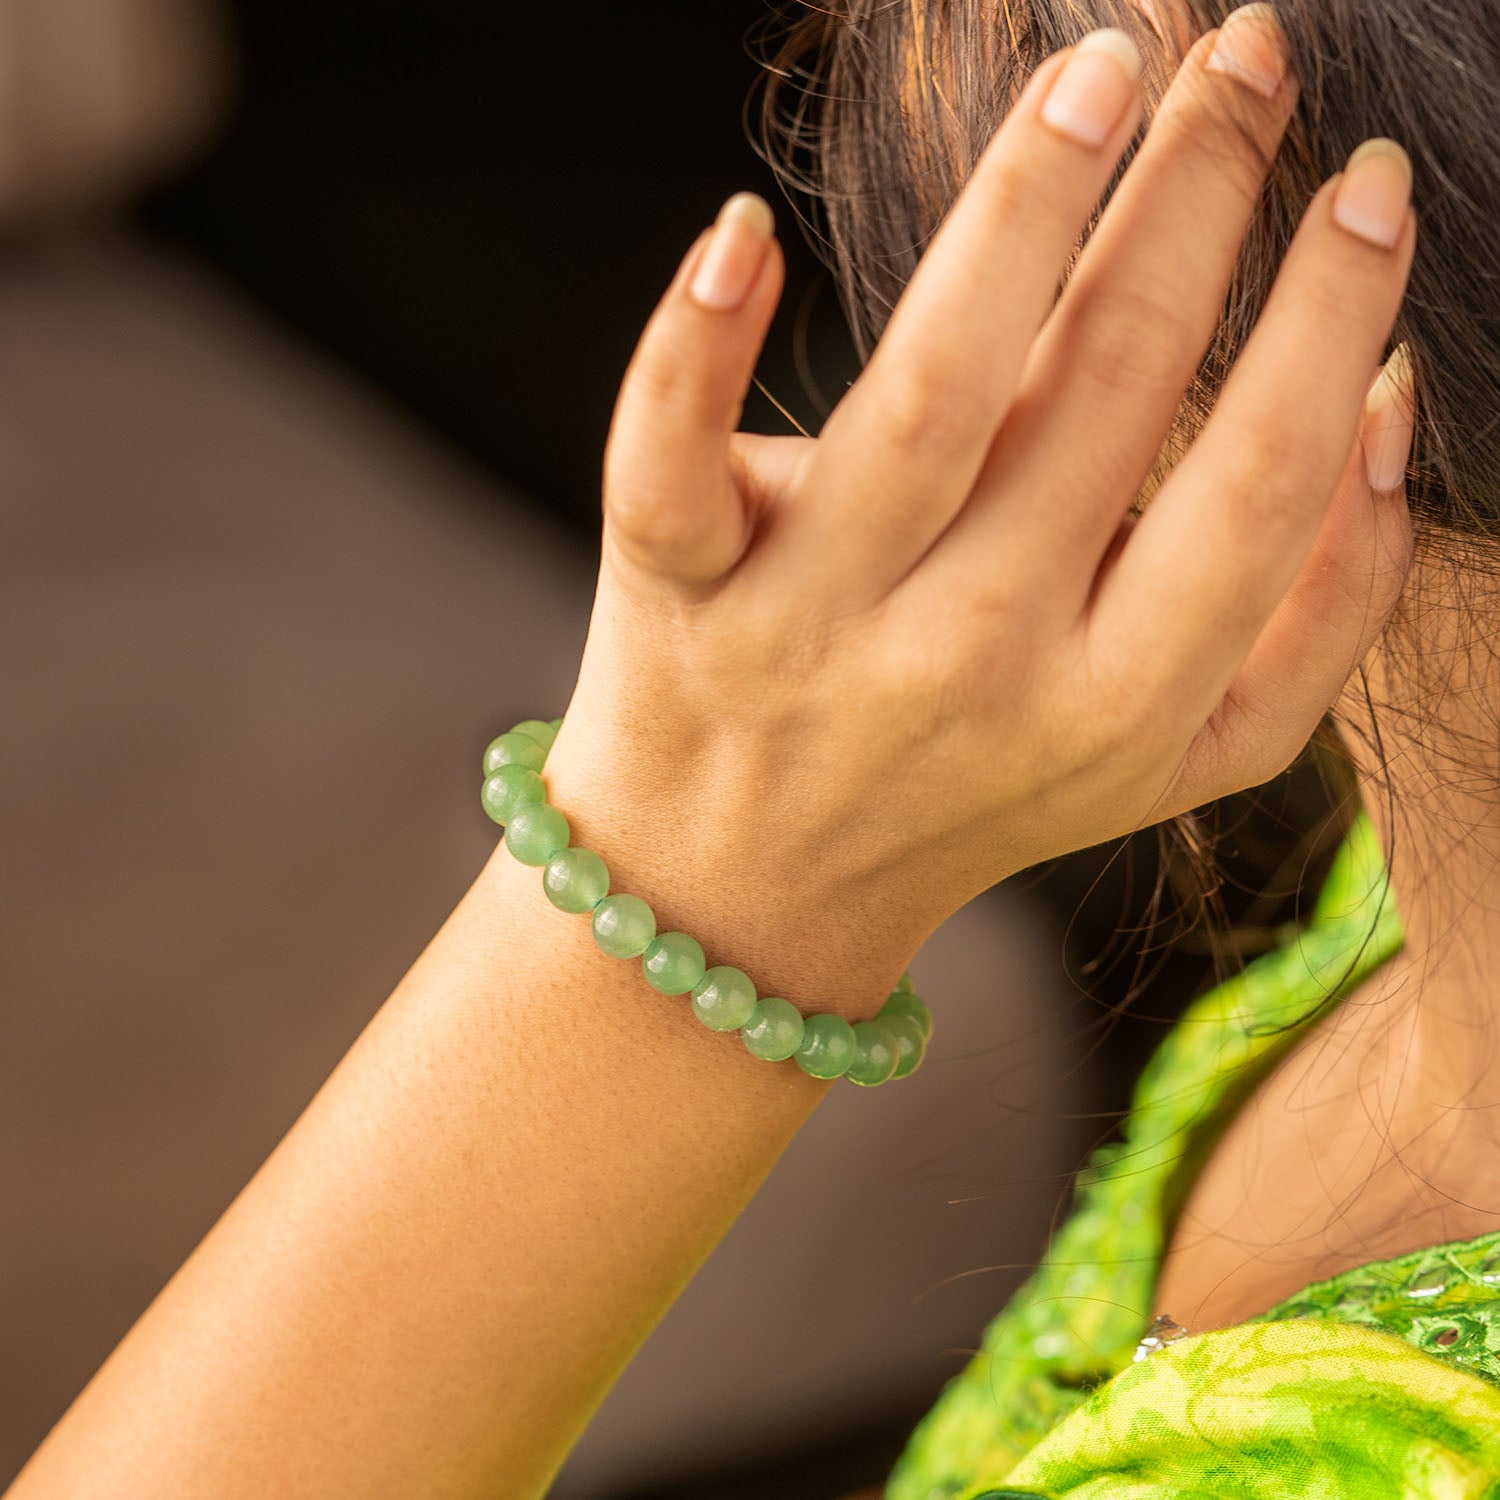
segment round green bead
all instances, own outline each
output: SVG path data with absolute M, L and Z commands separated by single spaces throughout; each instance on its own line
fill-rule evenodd
M 564 721 L 562 715 L 548 722 L 555 735 L 562 725 Z
M 897 1045 L 895 1039 L 882 1023 L 874 1021 L 854 1023 L 852 1029 L 855 1041 L 855 1050 L 846 1075 L 851 1082 L 868 1087 L 885 1083 L 893 1077 L 898 1061 Z
M 655 913 L 643 899 L 629 894 L 605 896 L 594 908 L 592 916 L 592 933 L 597 946 L 609 956 L 620 958 L 636 958 L 642 954 L 656 935 Z
M 890 1033 L 896 1044 L 897 1052 L 897 1063 L 891 1077 L 896 1080 L 909 1076 L 921 1063 L 925 1055 L 927 1040 L 917 1019 L 911 1015 L 882 1013 L 878 1022 Z
M 534 770 L 518 764 L 506 764 L 501 766 L 483 782 L 481 796 L 482 803 L 488 816 L 498 824 L 507 823 L 521 805 L 546 802 L 546 788 L 542 777 Z
M 544 753 L 549 750 L 556 736 L 556 731 L 549 722 L 536 719 L 528 719 L 513 726 L 508 732 L 512 734 L 523 734 L 535 740 L 542 748 Z
M 797 1065 L 807 1074 L 818 1079 L 832 1079 L 842 1076 L 848 1069 L 855 1053 L 855 1036 L 852 1026 L 841 1017 L 830 1014 L 816 1014 L 805 1019 L 803 1040 L 796 1054 Z
M 670 932 L 656 937 L 643 952 L 642 969 L 649 984 L 663 994 L 676 995 L 690 991 L 703 979 L 706 967 L 704 951 L 695 938 L 680 932 Z
M 933 1020 L 927 1005 L 912 992 L 897 991 L 890 996 L 881 1008 L 877 1019 L 883 1019 L 889 1016 L 904 1016 L 916 1021 L 922 1031 L 924 1040 L 930 1040 L 933 1028 Z
M 567 848 L 556 853 L 547 863 L 543 878 L 544 891 L 554 906 L 563 911 L 576 914 L 591 912 L 606 895 L 609 887 L 609 872 L 603 861 L 595 852 L 582 848 Z
M 748 975 L 733 966 L 722 965 L 707 969 L 701 981 L 691 989 L 691 1003 L 694 1013 L 704 1025 L 715 1031 L 739 1030 L 754 1014 L 757 997 L 755 987 Z
M 748 1051 L 755 1057 L 769 1061 L 779 1061 L 793 1056 L 801 1045 L 805 1024 L 799 1011 L 787 1000 L 776 996 L 757 1001 L 750 1018 L 740 1030 Z
M 483 771 L 486 776 L 493 775 L 502 765 L 518 764 L 537 771 L 541 770 L 546 758 L 546 750 L 532 736 L 510 732 L 493 739 L 483 755 Z
M 506 826 L 504 840 L 509 850 L 521 863 L 532 866 L 546 865 L 554 855 L 568 847 L 570 832 L 569 824 L 561 812 L 545 803 L 526 803 L 515 810 Z
M 914 993 L 914 988 L 911 973 L 908 971 L 902 973 L 894 988 L 896 992 Z

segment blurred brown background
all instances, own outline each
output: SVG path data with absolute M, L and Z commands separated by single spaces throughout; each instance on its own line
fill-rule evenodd
M 521 11 L 469 2 L 390 7 L 322 0 L 218 6 L 196 0 L 0 0 L 0 913 L 0 1486 L 273 1145 L 478 871 L 494 836 L 475 803 L 479 750 L 506 723 L 564 711 L 586 628 L 597 542 L 597 472 L 613 395 L 638 330 L 692 234 L 737 187 L 773 189 L 740 131 L 756 6 Z M 901 1090 L 834 1093 L 606 1404 L 556 1487 L 559 1497 L 829 1497 L 879 1479 L 907 1431 L 1040 1249 L 1081 1152 L 1106 1129 L 1156 1025 L 1106 1015 L 1139 972 L 1105 945 L 1154 879 L 1149 847 L 1126 862 L 1098 850 L 977 900 L 937 935 L 914 966 L 941 1023 L 930 1063 Z M 760 374 L 813 429 L 855 369 L 825 277 L 791 231 L 792 280 Z M 1161 972 L 1150 1010 L 1166 1015 L 1204 976 L 1192 945 Z M 752 1318 L 758 1280 L 804 1287 L 798 1315 L 771 1329 Z M 755 397 L 747 425 L 786 431 L 773 406 Z

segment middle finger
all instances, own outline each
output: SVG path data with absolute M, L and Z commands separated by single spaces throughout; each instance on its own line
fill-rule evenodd
M 1264 182 L 1296 103 L 1298 84 L 1286 65 L 1285 43 L 1270 5 L 1246 5 L 1190 49 L 1138 152 L 1030 353 L 1017 402 L 993 445 L 973 499 L 940 543 L 966 569 L 976 546 L 993 546 L 1003 529 L 1008 550 L 1016 547 L 1016 526 L 1026 531 L 1048 555 L 1100 560 L 1156 461 L 1191 379 L 1222 316 L 1225 293 Z M 1085 591 L 1092 586 L 1093 568 L 1075 570 Z

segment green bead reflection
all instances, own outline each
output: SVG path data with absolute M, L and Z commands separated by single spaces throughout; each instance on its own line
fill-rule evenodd
M 544 891 L 554 906 L 565 912 L 576 914 L 591 912 L 608 893 L 609 873 L 602 859 L 595 852 L 581 848 L 568 848 L 557 853 L 548 861 L 543 878 Z
M 645 949 L 642 958 L 642 970 L 649 984 L 663 994 L 678 995 L 692 990 L 704 977 L 706 962 L 703 950 L 695 939 L 681 932 L 670 932 L 656 937 Z
M 755 987 L 748 975 L 736 967 L 723 965 L 709 968 L 690 994 L 693 1012 L 705 1026 L 717 1031 L 739 1030 L 754 1014 L 757 997 Z
M 592 911 L 592 933 L 597 946 L 609 956 L 620 958 L 635 958 L 641 955 L 656 935 L 655 915 L 650 906 L 641 898 L 627 894 L 606 896 Z
M 846 1075 L 851 1082 L 867 1087 L 876 1086 L 891 1080 L 898 1062 L 897 1046 L 894 1038 L 884 1025 L 875 1021 L 854 1023 L 855 1051 Z
M 516 809 L 506 826 L 505 842 L 509 850 L 521 863 L 532 866 L 546 865 L 553 856 L 568 846 L 570 830 L 567 820 L 559 810 L 544 803 L 527 803 Z
M 917 1019 L 908 1015 L 883 1013 L 878 1018 L 880 1024 L 891 1034 L 897 1048 L 897 1063 L 891 1077 L 897 1080 L 909 1076 L 921 1063 L 925 1055 L 927 1040 Z
M 769 997 L 758 1001 L 749 1020 L 740 1030 L 748 1051 L 755 1057 L 769 1061 L 781 1061 L 794 1055 L 801 1044 L 804 1031 L 804 1021 L 799 1011 L 785 998 Z
M 486 776 L 493 775 L 502 765 L 517 764 L 539 771 L 545 762 L 546 754 L 544 747 L 528 735 L 509 732 L 494 739 L 486 749 L 483 759 L 483 771 Z
M 506 764 L 501 766 L 484 781 L 481 798 L 486 814 L 498 824 L 508 823 L 516 810 L 523 804 L 545 802 L 546 788 L 542 777 L 534 770 L 518 764 Z
M 916 1021 L 922 1030 L 924 1040 L 930 1040 L 933 1028 L 933 1020 L 927 1005 L 914 993 L 898 991 L 892 994 L 883 1005 L 877 1019 L 894 1015 L 905 1016 Z
M 528 719 L 513 726 L 509 733 L 526 735 L 540 745 L 544 753 L 549 750 L 556 736 L 556 731 L 549 722 L 536 719 Z
M 844 1018 L 829 1014 L 816 1014 L 805 1019 L 803 1040 L 796 1054 L 797 1065 L 810 1076 L 821 1079 L 833 1079 L 842 1076 L 848 1069 L 853 1059 L 856 1042 L 852 1026 Z

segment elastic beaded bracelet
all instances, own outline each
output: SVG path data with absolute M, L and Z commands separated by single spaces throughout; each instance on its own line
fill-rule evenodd
M 803 1015 L 784 997 L 759 997 L 749 976 L 731 965 L 708 966 L 703 949 L 693 937 L 681 932 L 657 933 L 654 911 L 640 896 L 610 892 L 608 867 L 596 852 L 570 845 L 571 831 L 565 816 L 549 803 L 541 771 L 563 720 L 526 720 L 494 739 L 484 751 L 481 802 L 488 817 L 504 827 L 504 844 L 520 863 L 541 868 L 545 896 L 562 912 L 589 916 L 595 945 L 613 958 L 638 959 L 647 982 L 662 995 L 688 995 L 693 1014 L 711 1031 L 738 1032 L 749 1054 L 767 1061 L 794 1060 L 805 1074 L 825 1081 L 842 1077 L 868 1088 L 911 1075 L 923 1061 L 932 1032 L 932 1016 L 904 972 L 874 1020 L 852 1023 L 834 1014 Z

